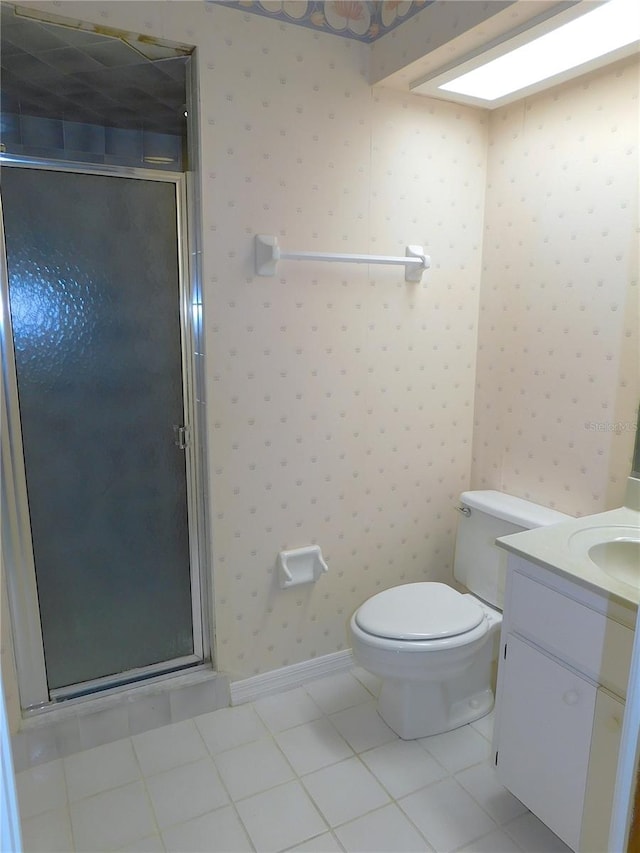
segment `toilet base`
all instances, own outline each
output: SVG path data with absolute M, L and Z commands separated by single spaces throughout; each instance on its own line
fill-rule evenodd
M 468 675 L 464 680 L 464 696 L 457 695 L 455 679 L 444 683 L 395 681 L 391 679 L 383 680 L 378 703 L 378 712 L 387 725 L 404 740 L 411 740 L 437 734 L 457 728 L 482 717 L 490 712 L 494 704 L 494 694 L 490 688 L 481 689 L 470 695 L 468 691 Z
M 450 731 L 482 717 L 491 711 L 494 703 L 492 674 L 498 655 L 501 613 L 478 601 L 485 614 L 484 622 L 460 638 L 456 637 L 424 642 L 387 639 L 370 635 L 358 628 L 355 613 L 350 620 L 350 637 L 355 660 L 365 669 L 380 677 L 382 682 L 377 711 L 387 725 L 403 739 L 410 740 Z

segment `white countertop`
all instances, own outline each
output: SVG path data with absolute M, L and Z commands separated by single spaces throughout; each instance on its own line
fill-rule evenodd
M 590 529 L 608 527 L 634 527 L 640 530 L 640 512 L 627 506 L 616 509 L 518 533 L 499 538 L 496 544 L 510 552 L 583 584 L 599 592 L 603 592 L 615 599 L 637 607 L 640 601 L 640 585 L 634 586 L 616 579 L 597 566 L 586 554 L 586 550 L 576 546 L 576 533 L 583 531 L 587 533 Z

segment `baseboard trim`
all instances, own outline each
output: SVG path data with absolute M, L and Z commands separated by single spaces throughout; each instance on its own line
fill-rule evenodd
M 349 649 L 305 661 L 248 678 L 230 682 L 231 705 L 239 705 L 288 689 L 292 689 L 318 678 L 347 670 L 354 666 L 353 652 Z

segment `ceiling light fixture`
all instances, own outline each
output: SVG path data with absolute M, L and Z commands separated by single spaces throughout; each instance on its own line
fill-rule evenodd
M 492 108 L 514 100 L 636 52 L 640 43 L 640 6 L 636 0 L 610 0 L 568 21 L 562 13 L 486 51 L 451 68 L 411 84 L 412 92 L 440 97 L 450 96 L 461 101 Z M 569 15 L 583 11 L 587 4 L 582 3 Z

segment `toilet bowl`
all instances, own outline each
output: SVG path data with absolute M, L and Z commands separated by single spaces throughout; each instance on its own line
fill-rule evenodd
M 373 597 L 352 615 L 350 626 L 353 655 L 360 665 L 383 679 L 377 708 L 384 721 L 403 739 L 414 739 L 456 728 L 487 714 L 494 705 L 491 677 L 492 662 L 496 659 L 501 617 L 499 612 L 469 594 L 463 595 L 443 584 L 426 582 L 405 585 L 387 590 Z M 417 616 L 422 605 L 431 618 L 407 620 L 402 613 L 405 609 Z
M 355 661 L 382 680 L 377 711 L 385 722 L 403 739 L 415 739 L 451 730 L 486 715 L 493 707 L 493 667 L 497 660 L 504 584 L 504 556 L 494 544 L 497 537 L 534 527 L 566 520 L 567 516 L 518 498 L 488 490 L 462 493 L 460 510 L 464 513 L 457 532 L 454 576 L 472 592 L 462 593 L 443 583 L 427 581 L 392 587 L 377 594 L 362 604 L 350 618 L 349 635 Z

